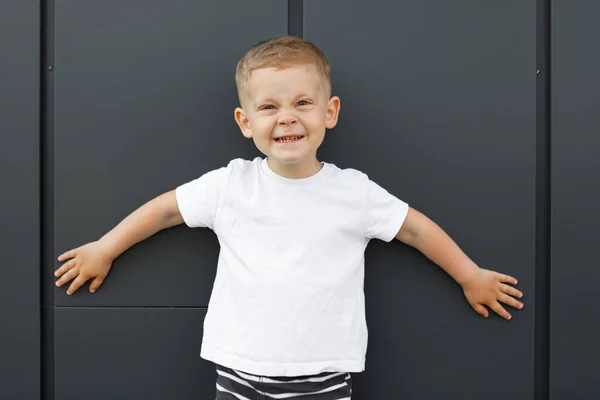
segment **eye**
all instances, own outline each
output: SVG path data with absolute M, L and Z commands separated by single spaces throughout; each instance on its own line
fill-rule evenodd
M 308 105 L 311 103 L 307 100 L 302 100 L 298 102 L 298 106 L 303 106 Z
M 273 105 L 264 105 L 260 107 L 259 110 L 271 110 L 275 108 Z

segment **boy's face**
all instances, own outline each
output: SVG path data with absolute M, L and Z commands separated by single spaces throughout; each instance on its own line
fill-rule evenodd
M 336 125 L 340 104 L 339 98 L 333 97 L 329 99 L 324 81 L 314 65 L 306 64 L 288 67 L 284 69 L 266 68 L 256 70 L 251 73 L 243 99 L 242 108 L 235 108 L 235 118 L 244 136 L 252 139 L 259 150 L 269 158 L 269 164 L 275 172 L 295 175 L 296 177 L 307 176 L 316 172 L 320 165 L 315 155 L 324 138 L 326 128 L 331 129 Z

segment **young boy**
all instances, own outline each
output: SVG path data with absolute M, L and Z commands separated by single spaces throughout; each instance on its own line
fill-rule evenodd
M 59 287 L 72 280 L 67 293 L 72 294 L 91 278 L 90 291 L 95 292 L 108 274 L 114 259 L 135 244 L 163 229 L 184 223 L 191 227 L 207 227 L 215 231 L 221 246 L 214 285 L 205 321 L 201 356 L 217 365 L 217 399 L 286 398 L 300 396 L 304 399 L 350 399 L 351 393 L 350 372 L 363 372 L 367 343 L 367 331 L 363 288 L 365 247 L 372 238 L 389 241 L 394 238 L 417 249 L 451 275 L 462 287 L 466 298 L 477 313 L 488 317 L 487 306 L 507 320 L 511 317 L 499 302 L 521 309 L 522 293 L 510 285 L 518 282 L 512 277 L 480 268 L 432 221 L 370 180 L 365 174 L 317 160 L 317 152 L 327 130 L 335 127 L 340 109 L 340 98 L 331 95 L 329 62 L 324 53 L 310 42 L 294 37 L 279 37 L 258 44 L 249 50 L 238 63 L 236 77 L 240 105 L 233 113 L 243 135 L 252 139 L 265 158 L 249 161 L 237 159 L 150 201 L 135 211 L 99 240 L 62 254 L 57 260 L 64 263 L 55 273 Z

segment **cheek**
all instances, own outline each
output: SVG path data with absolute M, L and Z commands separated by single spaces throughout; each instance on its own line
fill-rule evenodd
M 306 116 L 305 120 L 305 124 L 312 128 L 316 129 L 320 129 L 320 128 L 325 126 L 326 120 L 326 114 L 320 110 Z
M 270 135 L 272 130 L 275 125 L 275 119 L 266 117 L 258 118 L 252 122 L 251 127 L 253 134 L 257 136 L 262 136 L 261 137 Z

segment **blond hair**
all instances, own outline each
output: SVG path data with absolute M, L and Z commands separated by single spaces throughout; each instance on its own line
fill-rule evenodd
M 282 69 L 295 65 L 310 64 L 315 65 L 325 84 L 326 93 L 329 96 L 331 92 L 330 62 L 324 52 L 311 42 L 294 36 L 280 36 L 271 39 L 259 42 L 248 50 L 239 61 L 237 65 L 235 78 L 240 104 L 247 89 L 247 83 L 253 70 L 264 68 L 271 67 Z

